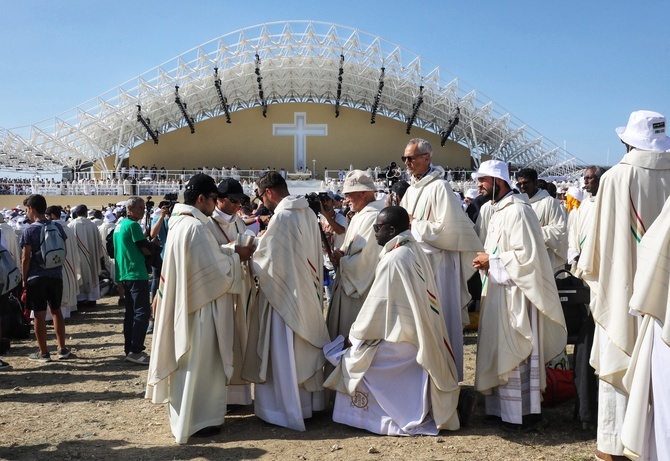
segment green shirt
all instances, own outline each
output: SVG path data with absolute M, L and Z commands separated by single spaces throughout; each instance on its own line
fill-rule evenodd
M 114 250 L 114 256 L 116 267 L 116 277 L 117 281 L 149 280 L 144 254 L 135 243 L 146 239 L 141 227 L 137 222 L 125 217 L 116 227 L 113 234 Z

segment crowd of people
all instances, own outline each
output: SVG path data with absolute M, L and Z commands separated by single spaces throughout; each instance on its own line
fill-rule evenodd
M 327 183 L 329 191 L 305 196 L 292 196 L 283 173 L 269 169 L 248 185 L 210 170 L 192 175 L 183 184 L 183 204 L 167 199 L 153 207 L 138 195 L 104 210 L 47 208 L 43 195 L 31 194 L 18 210 L 5 210 L 6 219 L 24 218 L 16 229 L 1 223 L 2 242 L 22 272 L 26 307 L 34 312 L 34 326 L 38 349 L 29 359 L 50 362 L 45 323 L 47 307 L 53 319 L 59 359 L 69 359 L 64 320 L 71 309 L 92 307 L 101 296 L 100 275 L 108 269 L 124 306 L 125 360 L 148 366 L 146 398 L 167 406 L 171 430 L 177 443 L 220 432 L 229 405 L 253 405 L 257 418 L 302 432 L 313 412 L 331 408 L 334 421 L 385 435 L 418 435 L 457 430 L 469 422 L 477 398 L 459 387 L 463 379 L 463 328 L 471 322 L 469 311 L 478 311 L 478 327 L 475 390 L 483 395 L 486 420 L 508 431 L 533 431 L 548 424 L 541 406 L 549 367 L 566 354 L 567 326 L 555 274 L 567 268 L 589 286 L 591 301 L 575 347 L 573 364 L 579 424 L 586 430 L 597 430 L 597 459 L 661 459 L 670 452 L 670 402 L 666 382 L 670 337 L 668 319 L 670 196 L 670 143 L 662 114 L 637 110 L 617 133 L 628 150 L 621 162 L 606 172 L 598 166 L 587 167 L 580 183 L 553 184 L 542 180 L 534 169 L 522 169 L 511 175 L 507 163 L 487 160 L 470 176 L 476 187 L 454 192 L 445 168 L 432 164 L 432 145 L 420 138 L 410 140 L 401 157 L 406 171 L 380 192 L 380 175 L 373 170 L 350 170 Z M 53 222 L 66 256 L 61 264 L 45 267 L 43 234 Z M 154 332 L 150 355 L 145 347 L 147 331 Z

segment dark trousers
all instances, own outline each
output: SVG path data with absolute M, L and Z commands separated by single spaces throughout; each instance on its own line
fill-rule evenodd
M 589 361 L 594 340 L 595 324 L 592 316 L 588 315 L 584 320 L 574 349 L 574 368 L 575 378 L 574 378 L 577 395 L 575 412 L 580 421 L 596 424 L 597 420 L 598 394 L 598 379 L 594 370 L 589 363 Z
M 149 299 L 149 283 L 146 279 L 141 281 L 122 281 L 125 292 L 124 340 L 124 348 L 126 356 L 129 352 L 137 353 L 142 352 L 145 348 L 144 343 L 151 313 L 151 305 Z

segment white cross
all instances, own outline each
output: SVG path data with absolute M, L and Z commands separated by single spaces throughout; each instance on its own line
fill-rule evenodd
M 306 167 L 306 136 L 328 136 L 328 124 L 306 124 L 306 113 L 300 112 L 294 114 L 294 124 L 273 124 L 273 136 L 294 136 L 294 166 L 295 170 Z

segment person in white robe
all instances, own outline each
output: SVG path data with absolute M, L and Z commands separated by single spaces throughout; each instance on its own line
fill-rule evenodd
M 668 384 L 670 377 L 670 297 L 670 200 L 666 201 L 663 210 L 641 240 L 637 253 L 638 263 L 634 279 L 633 294 L 630 303 L 631 313 L 643 316 L 641 324 L 628 368 L 623 381 L 629 397 L 621 433 L 621 437 L 625 455 L 632 459 L 658 461 L 665 459 L 670 455 L 670 388 Z
M 68 225 L 75 233 L 79 255 L 81 280 L 80 281 L 80 291 L 77 297 L 78 303 L 89 305 L 95 305 L 95 302 L 101 298 L 99 276 L 102 269 L 101 262 L 104 252 L 103 246 L 98 227 L 87 218 L 88 208 L 84 205 L 77 206 L 77 217 L 71 221 Z
M 604 455 L 622 456 L 621 427 L 626 407 L 626 395 L 622 379 L 627 370 L 636 339 L 641 317 L 629 315 L 629 302 L 632 295 L 633 279 L 637 266 L 637 251 L 639 243 L 660 212 L 670 192 L 670 139 L 666 135 L 666 118 L 657 112 L 643 110 L 631 113 L 627 126 L 616 129 L 618 135 L 627 147 L 626 156 L 601 177 L 599 191 L 593 207 L 593 224 L 581 253 L 578 266 L 583 272 L 582 278 L 590 284 L 596 295 L 591 307 L 596 327 L 591 363 L 600 379 L 599 388 L 597 451 Z
M 510 429 L 531 429 L 541 421 L 541 394 L 546 386 L 545 364 L 562 352 L 566 346 L 567 331 L 551 265 L 537 217 L 524 194 L 515 195 L 511 190 L 507 165 L 502 161 L 491 160 L 482 163 L 473 177 L 477 180 L 480 194 L 493 200 L 493 212 L 488 228 L 484 251 L 474 259 L 473 266 L 483 272 L 481 308 L 479 322 L 475 389 L 485 394 L 485 413 L 498 418 Z
M 438 292 L 449 336 L 454 352 L 460 382 L 463 378 L 463 327 L 469 323 L 467 306 L 471 298 L 468 291 L 467 282 L 474 273 L 471 262 L 478 252 L 483 249 L 482 244 L 474 230 L 474 225 L 462 209 L 448 182 L 444 179 L 444 170 L 440 167 L 431 165 L 432 147 L 426 140 L 415 138 L 410 140 L 405 149 L 402 159 L 411 177 L 410 184 L 401 202 L 401 206 L 407 210 L 410 216 L 412 234 L 427 254 L 435 275 Z
M 357 212 L 352 218 L 347 228 L 341 248 L 333 250 L 333 261 L 338 270 L 332 300 L 329 306 L 327 320 L 330 337 L 334 338 L 341 334 L 346 337 L 366 297 L 374 278 L 374 271 L 378 261 L 379 247 L 374 237 L 373 225 L 378 213 L 384 206 L 384 202 L 375 198 L 376 186 L 373 178 L 370 174 L 360 170 L 353 170 L 348 173 L 343 186 L 343 194 L 349 199 L 352 211 Z
M 248 405 L 252 404 L 251 385 L 243 381 L 240 377 L 247 345 L 248 329 L 247 317 L 251 306 L 255 303 L 256 291 L 255 281 L 249 267 L 246 262 L 242 267 L 242 288 L 240 293 L 231 296 L 235 316 L 234 320 L 233 363 L 233 372 L 228 389 L 227 401 L 229 405 Z M 240 183 L 232 178 L 225 178 L 218 185 L 218 195 L 217 204 L 207 223 L 208 227 L 223 250 L 225 254 L 233 254 L 237 245 L 239 236 L 245 235 L 246 227 L 243 221 L 237 214 L 241 201 L 248 199 Z
M 547 190 L 539 188 L 538 175 L 536 169 L 524 168 L 517 173 L 517 186 L 521 193 L 526 194 L 532 207 L 535 212 L 540 223 L 543 237 L 554 272 L 563 269 L 567 260 L 568 238 L 565 210 L 561 207 L 560 202 L 551 196 Z
M 184 204 L 175 204 L 170 220 L 157 302 L 155 324 L 145 397 L 157 404 L 167 404 L 171 430 L 177 443 L 185 444 L 190 436 L 210 436 L 220 432 L 219 426 L 223 424 L 227 405 L 227 385 L 233 373 L 233 358 L 234 318 L 232 295 L 240 292 L 242 277 L 241 262 L 250 258 L 254 247 L 237 247 L 235 254 L 225 254 L 207 227 L 208 217 L 213 212 L 218 194 L 216 185 L 211 177 L 198 173 L 190 179 L 185 188 Z
M 252 311 L 247 349 L 242 376 L 247 381 L 256 383 L 254 408 L 256 416 L 269 423 L 300 431 L 305 431 L 304 419 L 324 408 L 323 383 L 323 367 L 326 361 L 321 348 L 330 341 L 323 314 L 322 263 L 323 258 L 317 216 L 310 208 L 306 199 L 291 196 L 285 181 L 277 171 L 270 171 L 258 180 L 258 194 L 267 208 L 274 212 L 265 232 L 259 240 L 252 262 L 253 273 L 258 277 L 259 293 L 258 305 Z
M 8 250 L 16 264 L 20 269 L 21 265 L 21 249 L 19 244 L 19 240 L 13 227 L 6 222 L 4 217 L 0 212 L 0 244 Z
M 402 207 L 387 207 L 376 216 L 375 230 L 376 242 L 383 247 L 372 287 L 348 335 L 350 347 L 345 349 L 337 360 L 331 352 L 337 366 L 323 385 L 337 391 L 333 416 L 334 421 L 384 435 L 437 435 L 441 429 L 456 430 L 460 427 L 457 409 L 460 390 L 455 362 L 443 319 L 431 266 L 421 247 L 409 232 L 409 216 Z

